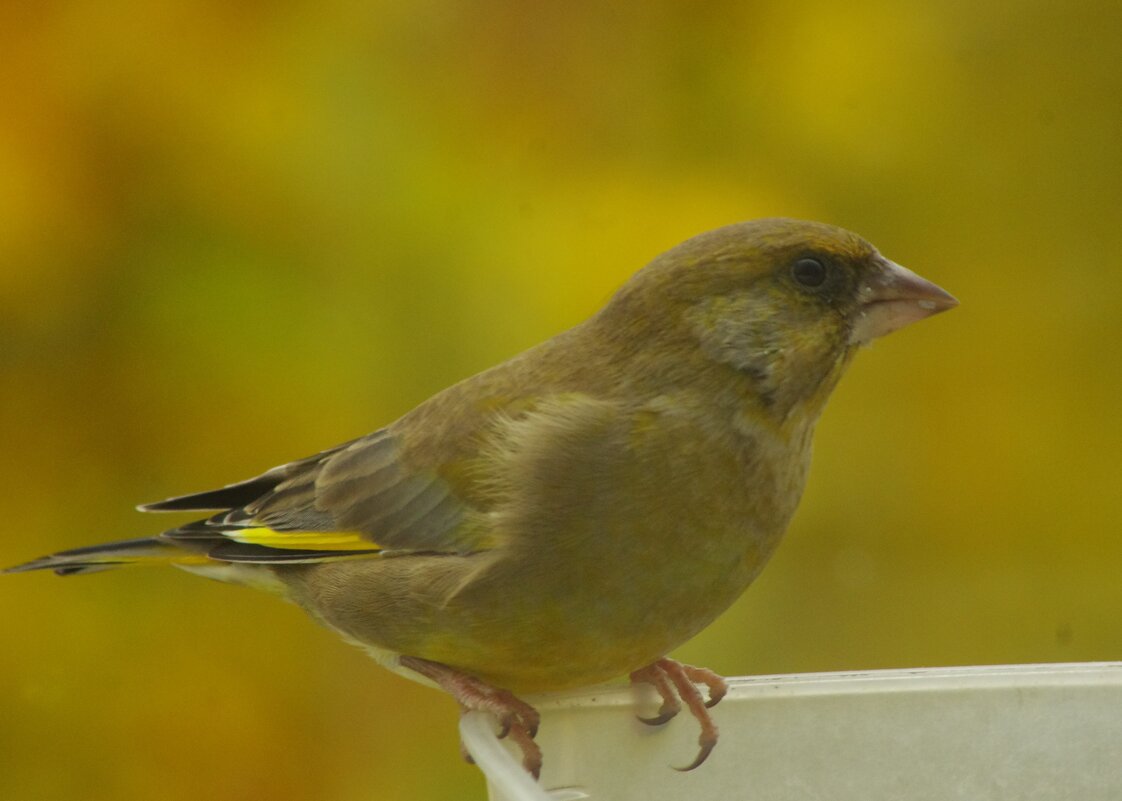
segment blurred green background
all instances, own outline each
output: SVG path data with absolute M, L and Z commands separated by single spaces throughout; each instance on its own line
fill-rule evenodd
M 583 319 L 647 259 L 692 234 L 744 218 L 786 214 L 843 224 L 959 297 L 962 308 L 883 340 L 859 357 L 822 419 L 809 489 L 783 548 L 742 602 L 678 654 L 730 675 L 887 667 L 1122 659 L 1120 368 L 1122 213 L 1122 6 L 1115 2 L 652 2 L 632 7 L 594 2 L 103 2 L 0 5 L 0 477 L 7 513 L 0 564 L 106 539 L 148 535 L 167 521 L 135 514 L 133 504 L 232 481 L 381 426 L 439 389 Z M 70 580 L 30 574 L 0 578 L 0 797 L 28 799 L 481 800 L 483 780 L 457 757 L 455 707 L 446 697 L 393 676 L 277 600 L 175 571 L 137 570 Z

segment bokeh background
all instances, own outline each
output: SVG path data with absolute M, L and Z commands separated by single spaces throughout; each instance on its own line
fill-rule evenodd
M 785 545 L 740 603 L 678 655 L 730 674 L 1122 658 L 1121 421 L 1122 6 L 1115 2 L 752 2 L 546 3 L 518 1 L 255 2 L 4 2 L 0 19 L 0 473 L 6 519 L 0 561 L 8 565 L 52 550 L 154 532 L 166 521 L 135 514 L 133 504 L 231 481 L 379 427 L 443 387 L 581 320 L 650 257 L 694 233 L 753 216 L 792 215 L 843 224 L 960 297 L 962 308 L 883 340 L 860 356 L 822 419 L 810 486 Z M 444 696 L 390 675 L 276 599 L 171 571 L 135 570 L 63 581 L 44 574 L 0 577 L 0 797 L 28 799 L 316 799 L 320 801 L 483 799 L 483 780 L 457 757 L 454 705 Z

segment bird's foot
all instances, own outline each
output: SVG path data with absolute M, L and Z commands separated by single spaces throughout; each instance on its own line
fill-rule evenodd
M 698 767 L 705 761 L 718 741 L 719 731 L 708 710 L 719 702 L 727 692 L 728 686 L 724 679 L 710 670 L 684 664 L 668 658 L 663 658 L 630 674 L 632 684 L 645 683 L 652 685 L 662 700 L 658 715 L 651 717 L 639 717 L 640 721 L 649 725 L 661 725 L 673 718 L 680 710 L 683 702 L 700 725 L 699 753 L 692 763 L 677 770 L 688 771 Z M 704 699 L 696 684 L 704 684 L 708 690 L 708 699 Z
M 499 738 L 509 737 L 521 750 L 523 767 L 535 778 L 539 777 L 542 764 L 542 754 L 540 748 L 534 740 L 540 721 L 540 715 L 533 707 L 519 699 L 510 692 L 493 686 L 473 676 L 441 663 L 410 656 L 400 656 L 399 665 L 414 671 L 431 680 L 448 693 L 458 702 L 463 712 L 476 710 L 490 713 L 498 719 L 500 725 Z M 463 751 L 465 758 L 471 763 L 470 755 Z

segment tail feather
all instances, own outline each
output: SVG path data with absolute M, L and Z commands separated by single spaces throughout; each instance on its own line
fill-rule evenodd
M 157 537 L 147 537 L 67 550 L 46 556 L 0 571 L 4 573 L 14 573 L 45 569 L 53 570 L 57 575 L 73 575 L 94 572 L 128 564 L 149 563 L 192 563 L 200 561 L 199 555 L 185 550 Z

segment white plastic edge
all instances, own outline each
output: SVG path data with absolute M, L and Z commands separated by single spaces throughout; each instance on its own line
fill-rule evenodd
M 773 675 L 729 678 L 728 701 L 767 697 L 848 696 L 864 694 L 1035 686 L 1040 687 L 1095 684 L 1117 686 L 1122 685 L 1122 662 L 1027 664 L 904 669 Z M 491 785 L 491 796 L 514 801 L 574 801 L 591 797 L 577 787 L 570 786 L 547 790 L 532 778 L 497 736 L 498 724 L 491 714 L 470 711 L 461 717 L 460 731 L 464 746 Z M 637 701 L 635 690 L 624 685 L 605 685 L 584 690 L 540 695 L 526 699 L 542 713 L 589 707 L 633 707 Z
M 514 801 L 574 801 L 589 797 L 575 788 L 564 788 L 548 791 L 541 787 L 503 745 L 496 735 L 497 721 L 492 714 L 472 710 L 462 715 L 459 725 L 460 734 L 465 748 L 495 790 L 501 792 L 503 796 Z
M 1089 682 L 1115 685 L 1122 682 L 1122 661 L 1043 663 L 869 670 L 726 677 L 729 687 L 728 698 L 824 695 L 846 695 L 859 693 L 995 687 L 1000 686 L 1054 686 Z M 624 685 L 602 685 L 591 689 L 538 695 L 527 699 L 540 712 L 578 707 L 632 705 L 636 703 L 635 689 Z

